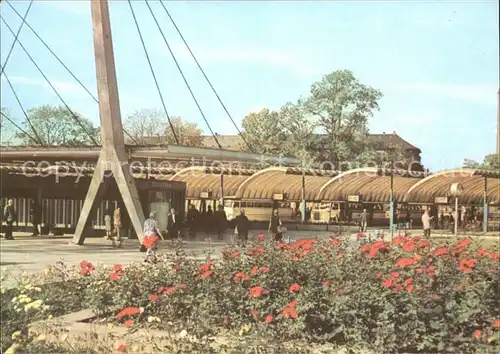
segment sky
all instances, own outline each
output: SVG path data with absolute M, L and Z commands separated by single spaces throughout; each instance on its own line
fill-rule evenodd
M 334 70 L 349 69 L 364 84 L 380 89 L 384 96 L 380 101 L 380 109 L 368 123 L 371 133 L 394 132 L 422 150 L 423 165 L 433 171 L 461 166 L 464 158 L 479 160 L 496 149 L 497 109 L 497 90 L 499 86 L 499 10 L 497 1 L 207 1 L 168 2 L 167 7 L 237 125 L 246 114 L 264 108 L 277 109 L 286 103 L 307 95 L 312 83 Z M 35 0 L 26 20 L 93 94 L 97 97 L 90 1 L 55 1 Z M 162 107 L 127 1 L 110 0 L 110 13 L 122 118 L 140 109 Z M 205 132 L 210 133 L 181 77 L 144 1 L 132 0 L 169 114 L 198 124 Z M 186 49 L 159 2 L 149 2 L 214 132 L 233 135 L 236 130 Z M 28 28 L 24 26 L 19 39 L 70 107 L 98 124 L 98 105 L 54 58 Z M 5 68 L 25 108 L 61 103 L 22 49 L 17 44 Z M 22 114 L 9 87 L 2 76 L 1 85 L 1 105 L 10 109 L 14 117 L 21 119 Z M 3 0 L 0 6 L 1 15 L 16 32 L 22 21 Z M 2 22 L 0 28 L 2 66 L 14 37 Z M 30 3 L 25 0 L 9 0 L 22 15 Z

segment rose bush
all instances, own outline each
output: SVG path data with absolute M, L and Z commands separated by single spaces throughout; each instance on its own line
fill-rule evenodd
M 483 352 L 493 349 L 500 333 L 499 288 L 499 251 L 481 248 L 479 243 L 466 240 L 436 245 L 418 237 L 396 237 L 391 243 L 380 241 L 365 243 L 357 248 L 334 237 L 328 241 L 302 240 L 294 244 L 269 245 L 260 240 L 245 252 L 227 248 L 219 262 L 209 258 L 202 264 L 181 252 L 173 259 L 153 265 L 137 264 L 98 269 L 81 277 L 80 281 L 84 283 L 86 304 L 113 321 L 132 328 L 139 326 L 173 330 L 189 328 L 192 335 L 209 336 L 225 331 L 236 331 L 245 336 L 265 336 L 283 339 L 299 339 L 320 343 L 329 342 L 353 347 L 357 345 L 380 352 L 404 351 L 409 352 Z M 121 276 L 115 276 L 117 268 Z
M 218 260 L 208 258 L 201 263 L 178 248 L 175 257 L 161 259 L 157 264 L 135 263 L 129 265 L 97 266 L 83 261 L 78 269 L 71 272 L 73 288 L 60 295 L 69 302 L 92 308 L 102 319 L 131 329 L 142 328 L 161 329 L 199 338 L 206 338 L 221 334 L 272 341 L 298 340 L 308 343 L 327 343 L 352 348 L 363 348 L 378 352 L 474 352 L 483 353 L 497 351 L 500 332 L 499 287 L 499 249 L 485 248 L 478 242 L 465 239 L 439 244 L 417 237 L 397 237 L 391 242 L 365 240 L 359 246 L 336 238 L 328 240 L 302 240 L 292 244 L 267 244 L 262 236 L 246 251 L 228 248 Z M 45 298 L 46 303 L 55 303 L 53 299 Z

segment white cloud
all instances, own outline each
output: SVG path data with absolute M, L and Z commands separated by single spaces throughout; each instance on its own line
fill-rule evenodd
M 398 85 L 399 89 L 414 91 L 435 95 L 444 96 L 457 99 L 473 101 L 486 104 L 496 104 L 496 88 L 485 85 L 461 85 L 455 84 L 433 83 L 413 83 Z
M 223 62 L 263 64 L 287 69 L 291 71 L 296 75 L 302 77 L 310 77 L 321 73 L 313 63 L 313 59 L 308 57 L 308 55 L 280 50 L 272 49 L 238 47 L 228 48 L 207 48 L 196 48 L 193 51 L 197 58 L 202 64 L 209 65 Z M 184 45 L 178 44 L 173 46 L 173 51 L 177 58 L 187 61 L 193 62 L 191 55 Z
M 50 82 L 59 93 L 70 94 L 72 95 L 87 94 L 85 90 L 78 84 L 76 84 L 69 82 L 57 80 L 51 80 Z M 14 83 L 33 86 L 37 86 L 43 88 L 47 90 L 52 91 L 50 85 L 44 80 L 35 79 L 27 77 L 19 76 L 8 77 L 13 84 Z M 5 79 L 2 77 L 4 81 Z

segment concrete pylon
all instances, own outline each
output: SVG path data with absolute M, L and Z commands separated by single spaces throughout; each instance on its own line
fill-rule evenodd
M 83 245 L 88 227 L 91 225 L 89 218 L 97 207 L 102 199 L 110 181 L 103 176 L 112 176 L 116 182 L 132 224 L 140 242 L 142 243 L 143 233 L 144 214 L 135 183 L 134 179 L 131 173 L 128 157 L 125 147 L 119 102 L 109 14 L 108 0 L 91 0 L 94 45 L 99 102 L 102 147 L 90 186 L 80 215 L 73 242 L 79 245 Z

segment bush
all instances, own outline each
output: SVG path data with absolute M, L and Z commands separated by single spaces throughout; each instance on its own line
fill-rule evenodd
M 499 255 L 496 250 L 479 249 L 477 244 L 467 239 L 433 248 L 429 241 L 419 238 L 396 237 L 391 244 L 379 241 L 355 247 L 335 238 L 328 241 L 303 240 L 291 245 L 265 245 L 263 239 L 245 253 L 231 249 L 226 250 L 221 261 L 208 259 L 202 264 L 179 251 L 175 258 L 154 264 L 136 264 L 86 271 L 86 265 L 82 264 L 86 303 L 108 319 L 132 328 L 141 326 L 179 331 L 190 327 L 190 334 L 200 337 L 215 335 L 223 331 L 238 332 L 242 336 L 266 337 L 369 348 L 378 352 L 485 352 L 495 348 L 500 330 L 499 297 Z
M 328 240 L 302 240 L 294 244 L 267 244 L 260 236 L 256 244 L 246 251 L 226 249 L 221 260 L 209 259 L 201 263 L 179 249 L 174 257 L 161 259 L 157 264 L 135 263 L 125 266 L 97 267 L 83 260 L 78 270 L 61 269 L 56 278 L 62 279 L 64 274 L 66 285 L 28 295 L 33 299 L 41 299 L 50 307 L 38 316 L 74 311 L 82 307 L 90 307 L 100 315 L 100 319 L 133 329 L 140 328 L 164 329 L 202 343 L 221 335 L 250 343 L 256 348 L 271 343 L 286 342 L 370 350 L 377 352 L 437 352 L 484 353 L 497 351 L 500 331 L 499 288 L 499 250 L 481 248 L 480 244 L 467 239 L 443 244 L 433 244 L 418 237 L 397 237 L 390 243 L 379 241 L 356 246 L 336 238 Z M 13 319 L 16 313 L 8 312 Z

